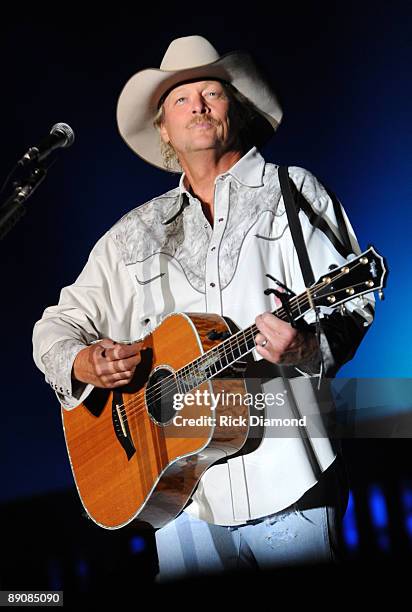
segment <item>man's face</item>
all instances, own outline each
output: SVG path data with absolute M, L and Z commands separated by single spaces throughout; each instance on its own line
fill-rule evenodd
M 217 149 L 224 152 L 233 144 L 233 126 L 230 126 L 229 115 L 230 101 L 222 84 L 218 81 L 207 80 L 181 84 L 177 86 L 169 93 L 164 102 L 164 118 L 160 130 L 163 141 L 171 144 L 178 155 L 210 149 Z

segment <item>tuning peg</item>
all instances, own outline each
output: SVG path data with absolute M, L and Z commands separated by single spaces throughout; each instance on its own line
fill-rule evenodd
M 385 299 L 383 290 L 381 288 L 378 292 L 378 296 L 381 301 L 383 301 Z

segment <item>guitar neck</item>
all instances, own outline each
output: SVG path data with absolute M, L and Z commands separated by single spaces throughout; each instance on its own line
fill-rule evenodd
M 378 290 L 381 298 L 381 290 L 385 285 L 388 272 L 385 260 L 371 245 L 367 251 L 347 261 L 343 266 L 330 268 L 312 287 L 307 289 L 298 296 L 293 297 L 287 301 L 287 311 L 283 305 L 272 313 L 282 320 L 287 321 L 295 321 L 302 317 L 311 309 L 315 310 L 317 306 L 335 307 L 358 296 Z M 251 326 L 234 334 L 176 372 L 176 382 L 183 393 L 189 392 L 218 374 L 244 357 L 256 347 L 254 339 L 259 330 L 253 323 Z
M 254 323 L 248 327 L 232 335 L 221 343 L 176 372 L 176 382 L 182 393 L 190 392 L 201 384 L 211 379 L 244 357 L 254 349 L 256 345 L 254 339 L 259 330 Z M 311 307 L 309 294 L 309 290 L 299 295 L 294 297 L 289 300 L 289 309 L 293 320 L 297 320 L 303 316 Z M 272 312 L 279 318 L 285 321 L 289 321 L 289 317 L 287 312 L 283 306 Z

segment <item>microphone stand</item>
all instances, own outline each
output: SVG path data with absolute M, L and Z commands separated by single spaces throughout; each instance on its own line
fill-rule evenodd
M 0 206 L 0 240 L 3 239 L 12 228 L 21 218 L 27 211 L 27 209 L 24 203 L 37 188 L 47 175 L 47 169 L 43 166 L 39 164 L 35 166 L 30 167 L 30 172 L 27 178 L 23 178 L 13 183 L 14 189 L 12 193 Z

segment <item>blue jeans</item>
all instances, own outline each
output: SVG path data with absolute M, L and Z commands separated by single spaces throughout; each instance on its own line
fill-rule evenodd
M 159 583 L 176 579 L 243 569 L 267 569 L 279 566 L 325 563 L 335 561 L 336 525 L 336 512 L 333 507 L 323 506 L 302 510 L 296 504 L 283 511 L 245 525 L 234 527 L 227 527 L 210 524 L 192 517 L 184 511 L 173 521 L 155 532 L 160 571 L 156 579 Z

